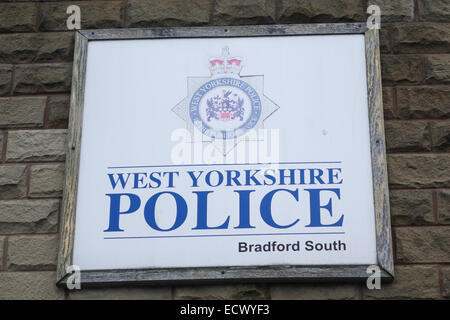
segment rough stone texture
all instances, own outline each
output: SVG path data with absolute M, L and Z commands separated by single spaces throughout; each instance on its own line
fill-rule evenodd
M 213 16 L 213 20 L 215 24 L 225 25 L 240 24 L 254 24 L 261 23 L 259 24 L 275 23 L 275 0 L 244 0 L 240 1 L 228 0 L 217 0 Z
M 256 300 L 254 299 L 260 300 L 265 299 L 265 285 L 247 284 L 237 284 L 235 285 L 207 285 L 185 286 L 177 286 L 175 290 L 175 299 L 185 299 L 202 300 L 206 299 L 221 300 Z
M 3 268 L 3 250 L 5 242 L 6 241 L 8 241 L 5 238 L 0 236 L 0 272 Z
M 62 196 L 63 187 L 64 181 L 64 176 L 65 164 L 46 164 L 44 165 L 33 165 L 31 168 L 29 194 L 30 197 L 58 197 Z
M 443 224 L 450 224 L 450 190 L 438 190 L 437 193 L 437 207 L 438 223 Z
M 443 118 L 450 117 L 450 87 L 439 86 L 427 87 L 397 87 L 397 99 L 399 112 L 399 116 L 404 119 L 436 118 Z
M 8 65 L 0 65 L 0 95 L 4 95 L 9 93 L 11 89 L 11 87 L 12 67 Z
M 450 19 L 450 2 L 447 0 L 418 0 L 419 18 L 422 21 L 433 21 L 448 22 Z
M 399 83 L 417 83 L 421 81 L 423 77 L 421 73 L 422 67 L 421 59 L 419 56 L 407 55 L 381 55 L 381 64 L 382 80 L 384 84 Z
M 384 115 L 384 119 L 387 120 L 396 118 L 396 115 L 394 109 L 394 104 L 393 89 L 391 88 L 386 87 L 382 89 L 383 93 L 383 101 Z
M 58 235 L 40 235 L 38 236 L 10 236 L 8 240 L 7 270 L 11 271 L 22 270 L 55 270 L 58 250 Z
M 2 165 L 0 168 L 0 199 L 8 199 L 25 197 L 27 189 L 26 184 L 27 171 L 25 165 Z
M 74 32 L 53 32 L 51 33 L 28 33 L 24 34 L 20 33 L 14 34 L 6 34 L 0 35 L 0 43 L 3 43 L 0 47 L 0 63 L 8 62 L 9 63 L 20 63 L 60 61 L 71 61 L 73 58 L 74 36 Z
M 386 148 L 388 152 L 423 151 L 426 151 L 430 150 L 430 140 L 428 127 L 428 123 L 423 121 L 393 121 L 385 123 Z
M 21 4 L 15 3 L 10 3 L 6 4 L 0 4 L 0 32 L 21 32 L 34 31 L 36 22 L 36 5 L 33 3 L 25 3 Z
M 398 228 L 395 230 L 396 240 L 396 250 L 398 262 L 405 263 L 446 263 L 450 262 L 450 252 L 449 248 L 450 238 L 450 228 L 446 227 L 430 227 L 414 228 L 407 227 L 403 228 Z
M 38 27 L 40 31 L 67 31 L 67 20 L 70 15 L 66 13 L 68 6 L 73 5 L 79 6 L 81 14 L 81 29 L 106 28 L 119 28 L 122 24 L 122 1 L 82 1 L 84 2 L 76 1 L 72 2 L 44 3 L 40 6 L 38 22 Z
M 381 23 L 390 22 L 394 22 L 413 21 L 414 17 L 414 0 L 398 0 L 394 1 L 390 0 L 368 0 L 368 6 L 372 5 L 376 5 L 380 7 L 381 13 Z
M 180 0 L 168 1 L 150 0 L 146 1 L 136 0 L 129 0 L 127 10 L 127 27 L 134 27 L 168 26 L 191 26 L 208 24 L 209 20 L 211 8 L 210 9 L 211 2 L 207 0 Z
M 407 24 L 395 26 L 393 30 L 393 44 L 394 52 L 399 53 L 448 53 L 450 50 L 450 24 L 434 23 L 435 24 L 429 23 L 425 24 L 421 23 L 419 24 Z
M 450 267 L 446 266 L 448 267 L 443 267 L 441 271 L 442 275 L 443 289 L 443 297 L 448 299 L 449 297 L 450 299 Z
M 431 127 L 432 135 L 432 140 L 433 150 L 440 151 L 450 151 L 450 121 L 446 121 L 442 122 L 436 122 L 432 123 Z
M 358 0 L 280 0 L 279 5 L 278 18 L 280 23 L 294 23 L 317 22 L 333 22 L 356 21 L 365 21 L 365 10 L 362 6 L 362 2 Z
M 44 299 L 49 300 L 64 299 L 64 290 L 56 287 L 55 284 L 56 274 L 53 272 L 44 271 L 42 272 L 4 272 L 0 273 L 0 299 L 4 300 L 19 299 L 29 300 L 33 299 L 40 300 Z
M 392 47 L 391 49 L 390 36 L 391 33 L 389 28 L 381 28 L 379 31 L 379 36 L 380 52 L 383 53 L 391 53 Z
M 10 162 L 29 161 L 64 161 L 65 155 L 66 129 L 53 129 L 51 130 L 26 130 L 10 131 L 8 134 L 8 142 L 6 154 L 6 161 Z
M 364 284 L 329 283 L 325 284 L 237 284 L 227 283 L 219 285 L 109 288 L 87 289 L 67 292 L 66 299 L 169 299 L 173 298 L 214 299 L 325 299 L 394 298 L 427 299 L 450 298 L 449 236 L 450 222 L 450 162 L 449 153 L 450 83 L 449 79 L 450 33 L 450 2 L 446 0 L 217 0 L 110 0 L 106 1 L 0 0 L 0 97 L 0 166 L 0 299 L 22 298 L 64 298 L 64 290 L 56 289 L 54 272 L 56 255 L 59 208 L 62 185 L 65 136 L 65 130 L 47 130 L 67 128 L 73 54 L 74 32 L 66 30 L 67 6 L 73 4 L 81 6 L 82 29 L 96 28 L 294 23 L 363 22 L 367 20 L 366 6 L 377 3 L 381 8 L 380 50 L 382 55 L 384 115 L 388 152 L 401 153 L 388 155 L 391 212 L 396 251 L 395 280 L 393 284 L 382 284 L 382 290 L 366 290 Z M 2 249 L 9 238 L 9 255 L 3 262 Z M 38 101 L 48 98 L 44 119 L 42 106 Z M 10 269 L 2 270 L 2 262 Z M 44 130 L 31 130 L 43 126 Z
M 435 55 L 427 56 L 425 60 L 425 81 L 429 83 L 450 83 L 450 54 L 448 55 Z
M 336 299 L 343 300 L 349 300 L 360 299 L 360 289 L 361 285 L 355 284 L 282 284 L 278 285 L 271 285 L 271 298 L 275 300 L 332 300 Z
M 31 233 L 52 233 L 57 231 L 59 204 L 59 200 L 55 199 L 50 199 L 46 200 L 6 200 L 0 201 L 0 234 Z
M 364 286 L 363 291 L 363 297 L 366 299 L 439 299 L 440 295 L 439 291 L 438 274 L 438 268 L 435 266 L 396 266 L 395 271 L 395 280 L 391 283 L 382 283 L 379 290 L 376 289 L 370 290 Z
M 69 299 L 74 300 L 154 300 L 171 299 L 171 288 L 167 286 L 160 287 L 149 286 L 147 287 L 138 287 L 130 288 L 132 287 L 116 288 L 81 288 L 81 290 L 69 290 Z
M 69 111 L 70 105 L 70 96 L 66 95 L 58 95 L 56 96 L 50 96 L 48 102 L 48 126 L 52 128 L 67 128 L 68 126 Z
M 402 225 L 429 225 L 434 223 L 433 206 L 432 195 L 430 191 L 399 190 L 390 190 L 390 205 L 391 221 L 393 226 Z
M 44 117 L 44 113 L 47 97 L 12 97 L 10 98 L 0 98 L 0 128 L 17 127 L 38 127 L 43 125 Z
M 13 88 L 14 93 L 25 93 L 68 92 L 70 91 L 72 70 L 72 64 L 38 64 L 34 65 L 20 65 L 16 67 Z
M 450 186 L 450 154 L 413 154 L 409 155 L 405 154 L 388 155 L 387 160 L 389 183 L 391 187 L 431 188 L 434 187 L 446 187 Z
M 3 152 L 3 145 L 4 137 L 4 133 L 1 129 L 0 131 L 0 154 L 4 153 Z

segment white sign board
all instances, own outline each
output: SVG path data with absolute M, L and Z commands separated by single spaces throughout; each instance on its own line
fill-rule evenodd
M 148 38 L 139 39 L 91 41 L 86 43 L 83 108 L 72 262 L 84 271 L 106 270 L 229 267 L 364 265 L 378 265 L 375 216 L 365 33 L 295 36 Z

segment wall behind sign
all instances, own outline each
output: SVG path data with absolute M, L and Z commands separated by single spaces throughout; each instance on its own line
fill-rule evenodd
M 450 103 L 450 6 L 447 1 L 411 0 L 347 0 L 297 1 L 245 0 L 237 2 L 228 0 L 112 1 L 42 1 L 0 2 L 0 295 L 0 299 L 13 298 L 62 299 L 95 298 L 155 298 L 164 299 L 197 298 L 292 299 L 333 298 L 361 299 L 380 298 L 424 298 L 441 299 L 450 297 L 450 254 L 448 248 L 450 240 Z M 294 23 L 347 22 L 366 21 L 366 6 L 377 3 L 381 8 L 381 43 L 383 87 L 392 219 L 395 251 L 396 279 L 393 284 L 382 286 L 383 290 L 367 290 L 363 284 L 325 284 L 321 285 L 289 284 L 251 284 L 100 289 L 66 292 L 55 287 L 57 237 L 64 169 L 64 146 L 67 124 L 73 52 L 73 32 L 66 28 L 67 7 L 72 4 L 80 5 L 82 28 L 106 28 Z

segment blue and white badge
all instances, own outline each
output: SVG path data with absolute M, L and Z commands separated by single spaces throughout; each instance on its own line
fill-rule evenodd
M 223 141 L 235 140 L 235 146 L 250 130 L 263 128 L 263 121 L 279 108 L 276 104 L 263 94 L 263 76 L 239 76 L 243 65 L 241 57 L 231 57 L 227 46 L 222 49 L 222 57 L 209 59 L 210 77 L 188 77 L 188 96 L 173 108 L 174 112 L 186 121 L 188 130 L 192 132 L 196 130 L 200 131 L 205 141 L 212 142 L 217 148 L 225 148 Z M 222 150 L 225 154 L 230 150 Z
M 189 109 L 190 119 L 202 133 L 213 138 L 229 139 L 241 136 L 254 127 L 258 122 L 261 116 L 261 101 L 259 95 L 253 87 L 244 81 L 239 79 L 227 78 L 218 78 L 207 82 L 194 93 L 189 104 Z

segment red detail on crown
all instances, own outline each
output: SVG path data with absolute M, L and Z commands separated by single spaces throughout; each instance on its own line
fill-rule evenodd
M 232 57 L 230 56 L 228 47 L 224 47 L 222 50 L 222 58 L 211 58 L 209 61 L 210 65 L 210 69 L 211 75 L 220 75 L 224 74 L 235 75 L 239 75 L 240 71 L 242 67 L 241 64 L 242 60 L 238 57 Z
M 229 60 L 228 59 L 228 64 L 237 64 L 235 65 L 240 66 L 241 62 L 241 60 L 234 58 Z
M 223 60 L 217 59 L 213 59 L 209 61 L 211 62 L 210 63 L 213 68 L 216 64 L 223 65 Z

